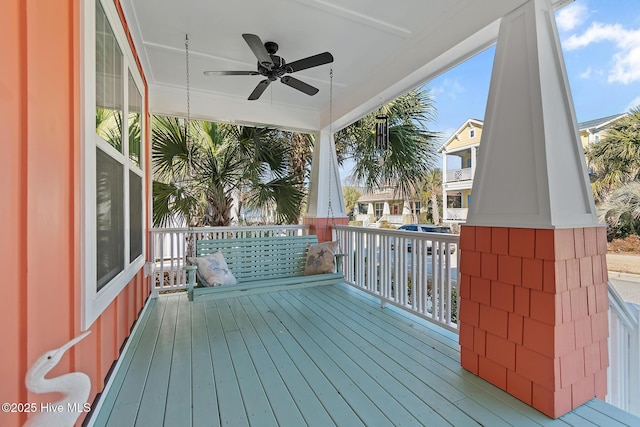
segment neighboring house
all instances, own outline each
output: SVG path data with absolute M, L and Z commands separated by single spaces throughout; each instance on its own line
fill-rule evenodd
M 476 119 L 467 119 L 446 141 L 439 150 L 442 155 L 443 181 L 443 223 L 448 224 L 465 223 L 471 198 L 471 192 L 484 121 Z M 627 112 L 579 123 L 578 127 L 581 141 L 584 148 L 589 144 L 600 141 L 606 134 L 611 124 L 620 119 L 627 116 Z
M 590 144 L 600 141 L 607 133 L 610 126 L 619 119 L 626 117 L 629 113 L 623 113 L 583 122 L 578 124 L 580 137 L 584 149 Z
M 418 221 L 418 216 L 421 211 L 421 205 L 420 201 L 402 198 L 392 187 L 384 187 L 360 196 L 354 209 L 354 220 L 361 221 L 363 226 L 378 226 L 385 221 L 388 225 L 397 226 Z
M 443 200 L 443 223 L 448 224 L 458 224 L 466 221 L 468 208 L 471 198 L 471 192 L 476 166 L 478 151 L 483 128 L 483 121 L 476 119 L 467 119 L 443 145 L 439 150 L 442 155 L 442 166 L 443 172 L 442 176 Z

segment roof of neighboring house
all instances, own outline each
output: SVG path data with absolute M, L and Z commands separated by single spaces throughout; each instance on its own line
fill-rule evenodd
M 474 125 L 479 127 L 483 127 L 483 121 L 478 119 L 469 118 L 451 135 L 439 149 L 438 152 L 443 152 L 446 147 L 454 140 L 456 136 L 460 134 L 464 129 L 466 127 L 470 125 L 472 126 Z
M 599 129 L 604 127 L 619 119 L 628 115 L 628 113 L 620 113 L 622 114 L 617 114 L 600 118 L 578 123 L 578 129 L 580 130 Z M 483 126 L 483 120 L 470 118 L 465 121 L 445 142 L 439 149 L 438 152 L 443 152 L 446 147 L 451 143 L 455 137 L 459 134 L 469 125 Z
M 622 113 L 618 114 L 609 116 L 578 123 L 579 130 L 598 129 L 606 126 L 615 121 L 628 115 L 628 113 Z
M 391 190 L 392 191 L 388 191 L 376 193 L 369 193 L 365 194 L 358 198 L 358 202 L 362 203 L 365 202 L 375 202 L 397 200 L 404 200 L 398 193 Z

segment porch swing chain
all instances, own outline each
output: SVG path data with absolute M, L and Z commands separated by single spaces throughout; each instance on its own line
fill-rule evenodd
M 185 34 L 185 45 L 186 79 L 187 111 L 187 116 L 185 126 L 185 132 L 188 160 L 189 186 L 192 184 L 193 174 L 191 137 L 190 132 L 191 117 L 190 112 L 190 78 L 189 55 L 189 39 L 188 34 Z M 193 224 L 192 219 L 193 213 L 190 208 L 189 217 L 187 220 L 188 233 L 189 237 L 187 241 L 187 256 L 194 256 L 194 251 L 195 241 L 197 238 L 192 231 Z
M 190 124 L 191 120 L 190 113 L 190 81 L 189 46 L 189 39 L 188 34 L 185 34 L 185 45 L 186 67 L 186 84 L 187 106 L 186 133 L 186 140 L 188 153 L 189 178 L 192 178 L 192 172 L 193 174 L 192 165 L 191 140 L 190 133 Z
M 333 68 L 330 68 L 330 91 L 329 120 L 329 152 L 330 156 L 329 163 L 329 177 L 328 182 L 329 186 L 328 195 L 328 215 L 331 222 L 331 231 L 334 232 L 336 223 L 332 203 L 332 181 L 334 173 L 333 154 L 335 151 L 335 146 L 332 128 L 332 116 L 333 94 Z M 336 233 L 336 239 L 339 247 L 340 245 L 339 233 Z M 333 236 L 331 236 L 331 240 L 333 240 Z

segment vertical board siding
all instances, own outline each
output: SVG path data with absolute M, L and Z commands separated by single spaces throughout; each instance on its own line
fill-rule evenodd
M 0 180 L 3 186 L 3 203 L 0 209 L 0 221 L 4 226 L 2 240 L 0 244 L 0 266 L 3 276 L 1 287 L 3 300 L 14 302 L 10 304 L 3 304 L 0 313 L 0 322 L 5 326 L 0 334 L 4 349 L 0 353 L 0 398 L 1 402 L 22 401 L 26 399 L 26 390 L 21 390 L 22 374 L 26 366 L 24 359 L 25 345 L 20 339 L 26 326 L 23 320 L 25 311 L 16 301 L 22 300 L 26 290 L 22 285 L 26 271 L 26 250 L 21 238 L 24 228 L 24 218 L 26 214 L 26 203 L 22 197 L 24 190 L 23 163 L 25 158 L 26 146 L 20 142 L 24 139 L 22 121 L 24 81 L 21 71 L 23 60 L 24 41 L 22 35 L 25 29 L 21 18 L 24 5 L 21 0 L 5 0 L 0 5 L 0 27 L 4 39 L 8 38 L 11 42 L 0 42 L 0 57 L 2 61 L 0 68 L 0 121 L 2 128 L 2 149 L 3 153 L 0 170 Z M 18 426 L 21 420 L 18 416 L 0 413 L 0 425 Z
M 3 349 L 0 353 L 0 401 L 5 402 L 51 402 L 61 397 L 53 394 L 39 396 L 28 392 L 24 384 L 25 372 L 44 351 L 59 347 L 80 333 L 81 259 L 81 220 L 83 197 L 80 184 L 81 115 L 80 48 L 82 39 L 80 1 L 62 0 L 54 2 L 25 2 L 21 0 L 0 1 L 0 27 L 2 31 L 0 79 L 0 114 L 3 132 L 3 157 L 0 171 L 4 200 L 0 218 L 5 229 L 0 247 L 0 255 L 3 278 L 0 320 L 6 327 L 2 334 Z M 148 282 L 141 270 L 91 327 L 92 333 L 68 352 L 47 377 L 51 378 L 73 371 L 81 371 L 89 375 L 92 385 L 89 404 L 103 388 L 104 380 L 149 294 Z M 0 412 L 0 426 L 20 427 L 27 420 L 27 414 Z

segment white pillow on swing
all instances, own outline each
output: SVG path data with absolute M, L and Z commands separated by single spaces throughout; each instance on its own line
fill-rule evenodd
M 237 280 L 228 267 L 221 251 L 217 251 L 217 252 L 199 257 L 193 258 L 194 263 L 198 266 L 198 271 L 207 282 L 204 286 L 232 285 L 237 284 Z

